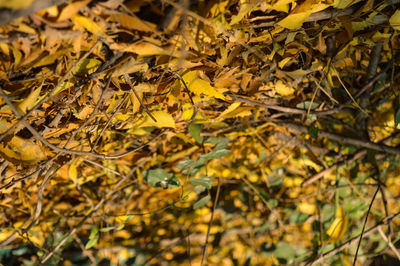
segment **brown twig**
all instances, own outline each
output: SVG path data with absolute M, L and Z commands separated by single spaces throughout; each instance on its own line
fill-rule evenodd
M 359 240 L 360 235 L 359 235 L 352 238 L 341 245 L 330 251 L 325 253 L 319 258 L 315 260 L 308 264 L 309 265 L 315 265 L 319 263 L 324 259 L 322 258 L 327 258 L 332 256 L 343 250 L 348 247 L 349 247 L 354 244 Z M 387 225 L 388 224 L 394 219 L 400 217 L 400 212 L 397 213 L 392 215 L 382 220 L 382 221 L 366 230 L 365 231 L 363 235 L 367 236 L 374 232 L 380 228 Z
M 43 97 L 33 108 L 26 112 L 26 114 L 21 118 L 25 119 L 45 102 L 51 98 L 58 89 L 62 86 L 79 64 L 81 64 L 83 60 L 89 56 L 94 50 L 98 45 L 100 43 L 99 41 L 88 50 L 82 57 L 77 60 L 67 72 L 61 79 L 56 86 Z M 18 120 L 18 121 L 9 128 L 1 135 L 0 136 L 0 141 L 5 137 L 13 130 L 17 127 L 21 121 L 21 119 Z
M 154 117 L 150 112 L 148 109 L 143 103 L 138 94 L 136 90 L 131 82 L 129 75 L 125 73 L 123 76 L 124 76 L 125 81 L 126 81 L 133 92 L 140 104 L 144 110 L 150 117 L 153 121 L 157 123 L 157 121 Z
M 368 141 L 361 140 L 339 135 L 332 133 L 324 131 L 318 131 L 318 136 L 326 138 L 335 141 L 365 148 L 396 155 L 400 154 L 400 149 L 392 147 L 382 144 L 378 144 Z M 304 126 L 296 123 L 286 122 L 275 122 L 283 126 L 285 126 L 290 130 L 299 133 L 308 133 L 308 129 Z
M 201 264 L 201 266 L 203 266 L 206 260 L 207 256 L 207 248 L 209 243 L 208 241 L 214 217 L 215 210 L 218 202 L 220 191 L 221 185 L 221 181 L 219 177 L 218 178 L 218 182 L 216 196 L 214 201 L 213 208 L 211 213 L 211 217 L 209 223 L 207 232 L 206 239 L 203 249 Z

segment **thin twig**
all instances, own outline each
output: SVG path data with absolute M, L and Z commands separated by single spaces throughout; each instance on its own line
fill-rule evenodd
M 332 256 L 354 244 L 359 240 L 360 235 L 359 235 L 352 238 L 341 245 L 330 251 L 325 253 L 319 258 L 311 262 L 309 265 L 315 265 L 319 263 L 325 258 L 325 259 Z M 387 217 L 380 222 L 374 226 L 373 226 L 366 230 L 365 231 L 363 235 L 367 236 L 374 232 L 380 228 L 389 224 L 392 220 L 397 218 L 400 217 L 400 212 L 396 213 L 391 216 Z
M 89 152 L 79 151 L 62 148 L 60 148 L 54 145 L 49 142 L 41 135 L 24 119 L 22 117 L 12 103 L 8 97 L 0 87 L 0 95 L 9 106 L 13 112 L 21 121 L 24 125 L 32 134 L 34 136 L 44 144 L 55 151 L 62 153 L 72 154 L 77 155 L 81 155 L 92 156 L 96 158 L 107 159 L 115 159 L 120 158 L 137 151 L 148 145 L 150 141 L 144 144 L 140 147 L 124 153 L 119 155 L 108 155 L 100 154 L 93 152 Z M 156 137 L 157 139 L 160 135 Z
M 209 243 L 208 241 L 214 217 L 215 210 L 218 202 L 220 191 L 221 185 L 221 181 L 219 176 L 218 178 L 218 182 L 216 196 L 214 202 L 213 208 L 211 213 L 211 217 L 209 223 L 207 232 L 205 244 L 203 248 L 203 252 L 202 257 L 201 266 L 203 266 L 206 260 L 207 256 L 207 248 Z
M 400 149 L 389 146 L 382 144 L 378 144 L 368 141 L 347 137 L 324 131 L 318 131 L 318 136 L 326 138 L 330 140 L 362 147 L 378 151 L 396 155 L 400 154 Z M 276 123 L 286 127 L 290 130 L 299 133 L 308 133 L 308 129 L 304 126 L 296 123 L 284 122 L 276 122 Z
M 378 231 L 383 239 L 384 239 L 385 243 L 386 241 L 389 247 L 393 252 L 396 256 L 399 261 L 400 261 L 400 253 L 390 240 L 385 234 L 380 226 L 378 229 Z
M 129 75 L 125 73 L 123 76 L 124 76 L 125 81 L 126 81 L 133 92 L 140 104 L 144 110 L 150 117 L 153 121 L 157 123 L 157 121 L 154 117 L 150 112 L 148 109 L 143 103 L 136 90 L 131 82 Z
M 361 233 L 359 237 L 359 239 L 353 262 L 353 266 L 355 266 L 357 259 L 358 253 L 361 243 L 365 229 L 367 223 L 368 217 L 372 207 L 374 201 L 380 189 L 380 183 L 378 183 L 378 186 L 373 196 L 369 205 L 368 211 L 367 211 L 365 219 Z
M 56 86 L 43 97 L 33 108 L 26 112 L 26 113 L 23 117 L 23 119 L 25 119 L 45 102 L 51 98 L 53 96 L 54 92 L 58 90 L 70 76 L 73 70 L 75 70 L 78 65 L 82 63 L 82 61 L 90 55 L 98 45 L 100 43 L 98 40 L 98 42 L 77 61 L 76 61 L 68 71 L 61 79 Z M 0 141 L 10 133 L 10 131 L 14 130 L 21 121 L 21 119 L 20 119 L 3 133 L 0 137 Z

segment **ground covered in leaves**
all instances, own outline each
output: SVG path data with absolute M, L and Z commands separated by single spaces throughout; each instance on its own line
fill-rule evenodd
M 318 263 L 339 264 L 399 261 L 399 246 L 400 146 L 399 124 L 400 1 L 334 1 L 294 0 L 258 1 L 121 0 L 85 1 L 59 1 L 59 5 L 10 21 L 0 27 L 0 132 L 1 176 L 0 263 L 11 265 L 110 263 L 114 265 L 182 265 L 261 265 Z M 26 8 L 34 1 L 0 1 L 1 13 Z

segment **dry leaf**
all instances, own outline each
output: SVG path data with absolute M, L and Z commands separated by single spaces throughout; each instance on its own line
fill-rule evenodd
M 86 1 L 81 1 L 69 3 L 60 13 L 59 17 L 58 17 L 57 21 L 63 21 L 68 19 L 72 17 L 79 12 L 79 10 L 87 5 L 91 0 L 84 0 Z
M 206 96 L 218 98 L 223 100 L 225 99 L 224 95 L 217 90 L 217 89 L 212 86 L 206 81 L 203 80 L 198 77 L 197 71 L 190 71 L 182 76 L 183 79 L 187 85 L 190 91 L 199 96 L 202 94 L 206 95 Z

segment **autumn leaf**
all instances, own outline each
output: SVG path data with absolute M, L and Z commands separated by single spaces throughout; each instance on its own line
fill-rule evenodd
M 168 113 L 163 111 L 150 111 L 153 116 L 156 120 L 157 122 L 151 119 L 149 115 L 145 114 L 143 119 L 136 123 L 137 127 L 149 127 L 153 126 L 161 128 L 165 127 L 176 128 L 175 122 L 171 114 Z
M 342 207 L 338 207 L 336 212 L 336 216 L 330 227 L 327 232 L 327 233 L 330 237 L 331 242 L 332 241 L 336 241 L 341 239 L 344 235 L 347 229 L 348 220 L 346 218 Z
M 185 82 L 189 88 L 189 90 L 199 96 L 203 94 L 204 95 L 217 98 L 224 100 L 225 96 L 212 86 L 207 81 L 203 80 L 198 77 L 197 71 L 191 71 L 186 73 L 182 76 L 182 77 Z

